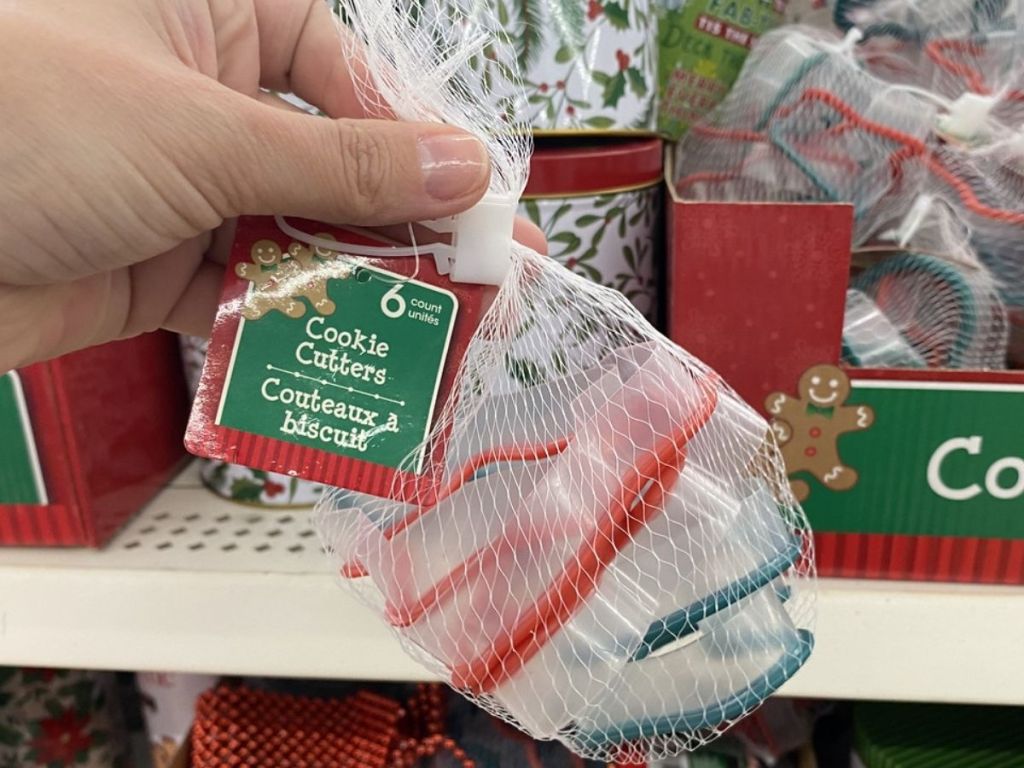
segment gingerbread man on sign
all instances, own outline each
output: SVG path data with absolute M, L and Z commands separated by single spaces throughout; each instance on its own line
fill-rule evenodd
M 873 424 L 875 416 L 873 408 L 865 405 L 844 405 L 851 392 L 849 377 L 834 365 L 818 365 L 807 370 L 800 379 L 797 399 L 781 392 L 773 393 L 766 398 L 766 408 L 771 418 L 771 427 L 781 447 L 789 476 L 805 471 L 832 491 L 844 491 L 853 487 L 859 478 L 856 470 L 843 463 L 838 452 L 837 439 L 844 433 L 865 430 Z M 798 501 L 804 502 L 811 492 L 807 481 L 797 478 L 790 480 L 790 487 Z

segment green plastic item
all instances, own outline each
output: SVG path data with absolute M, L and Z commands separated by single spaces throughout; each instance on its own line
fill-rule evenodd
M 789 547 L 780 553 L 770 562 L 763 564 L 760 568 L 698 601 L 654 622 L 648 629 L 639 648 L 634 655 L 633 660 L 639 661 L 661 648 L 697 630 L 700 621 L 738 602 L 768 584 L 792 566 L 801 552 L 801 541 L 795 537 Z M 778 594 L 784 602 L 789 596 L 787 592 Z M 780 587 L 785 591 L 789 587 Z
M 902 704 L 892 703 L 864 703 L 856 705 L 854 712 L 855 746 L 858 755 L 865 768 L 1024 768 L 1024 708 Z
M 785 3 L 778 0 L 665 0 L 661 6 L 659 21 L 659 67 L 660 101 L 658 130 L 671 140 L 678 140 L 691 125 L 713 109 L 725 96 L 739 75 L 750 49 L 759 37 L 782 22 Z

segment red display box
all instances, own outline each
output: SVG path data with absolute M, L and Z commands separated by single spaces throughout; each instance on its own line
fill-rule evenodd
M 795 491 L 798 485 L 816 537 L 818 571 L 825 576 L 1011 584 L 1024 584 L 1024 445 L 1019 424 L 1024 423 L 1024 371 L 966 371 L 827 368 L 829 374 L 817 377 L 823 386 L 835 379 L 841 397 L 827 408 L 813 408 L 806 394 L 815 366 L 839 364 L 846 290 L 849 282 L 852 209 L 847 205 L 684 202 L 673 196 L 668 213 L 668 333 L 672 339 L 719 371 L 741 396 L 771 420 L 785 405 L 794 424 L 775 428 L 784 441 L 795 435 L 799 455 L 783 446 Z M 805 457 L 830 457 L 829 472 L 807 472 Z
M 54 360 L 37 364 L 3 375 L 7 400 L 0 404 L 0 418 L 7 418 L 4 438 L 9 466 L 17 462 L 33 468 L 29 473 L 16 468 L 0 476 L 0 544 L 35 546 L 103 546 L 132 515 L 150 500 L 180 468 L 186 457 L 182 441 L 188 406 L 176 336 L 162 331 L 75 352 Z

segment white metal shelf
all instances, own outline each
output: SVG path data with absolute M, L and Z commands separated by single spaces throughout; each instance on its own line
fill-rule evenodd
M 188 469 L 103 551 L 0 549 L 0 664 L 308 677 L 395 680 L 425 680 L 429 675 L 402 652 L 387 629 L 338 585 L 312 531 L 307 510 L 277 511 L 244 507 L 220 500 L 201 487 L 193 468 Z M 1024 706 L 1024 589 L 824 579 L 821 584 L 816 649 L 809 664 L 782 691 L 792 696 L 1014 704 Z

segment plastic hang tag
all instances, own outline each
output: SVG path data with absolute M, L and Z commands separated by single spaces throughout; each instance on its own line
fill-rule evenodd
M 343 242 L 378 244 L 349 231 L 317 223 L 296 221 L 296 226 L 322 240 L 339 240 L 338 252 L 293 240 L 269 217 L 240 218 L 226 273 L 220 306 L 186 436 L 186 447 L 195 454 L 385 497 L 395 488 L 417 489 L 426 457 L 424 445 L 436 414 L 451 395 L 455 373 L 484 312 L 497 291 L 497 287 L 455 283 L 439 273 L 427 245 L 417 257 L 373 259 L 345 255 Z

